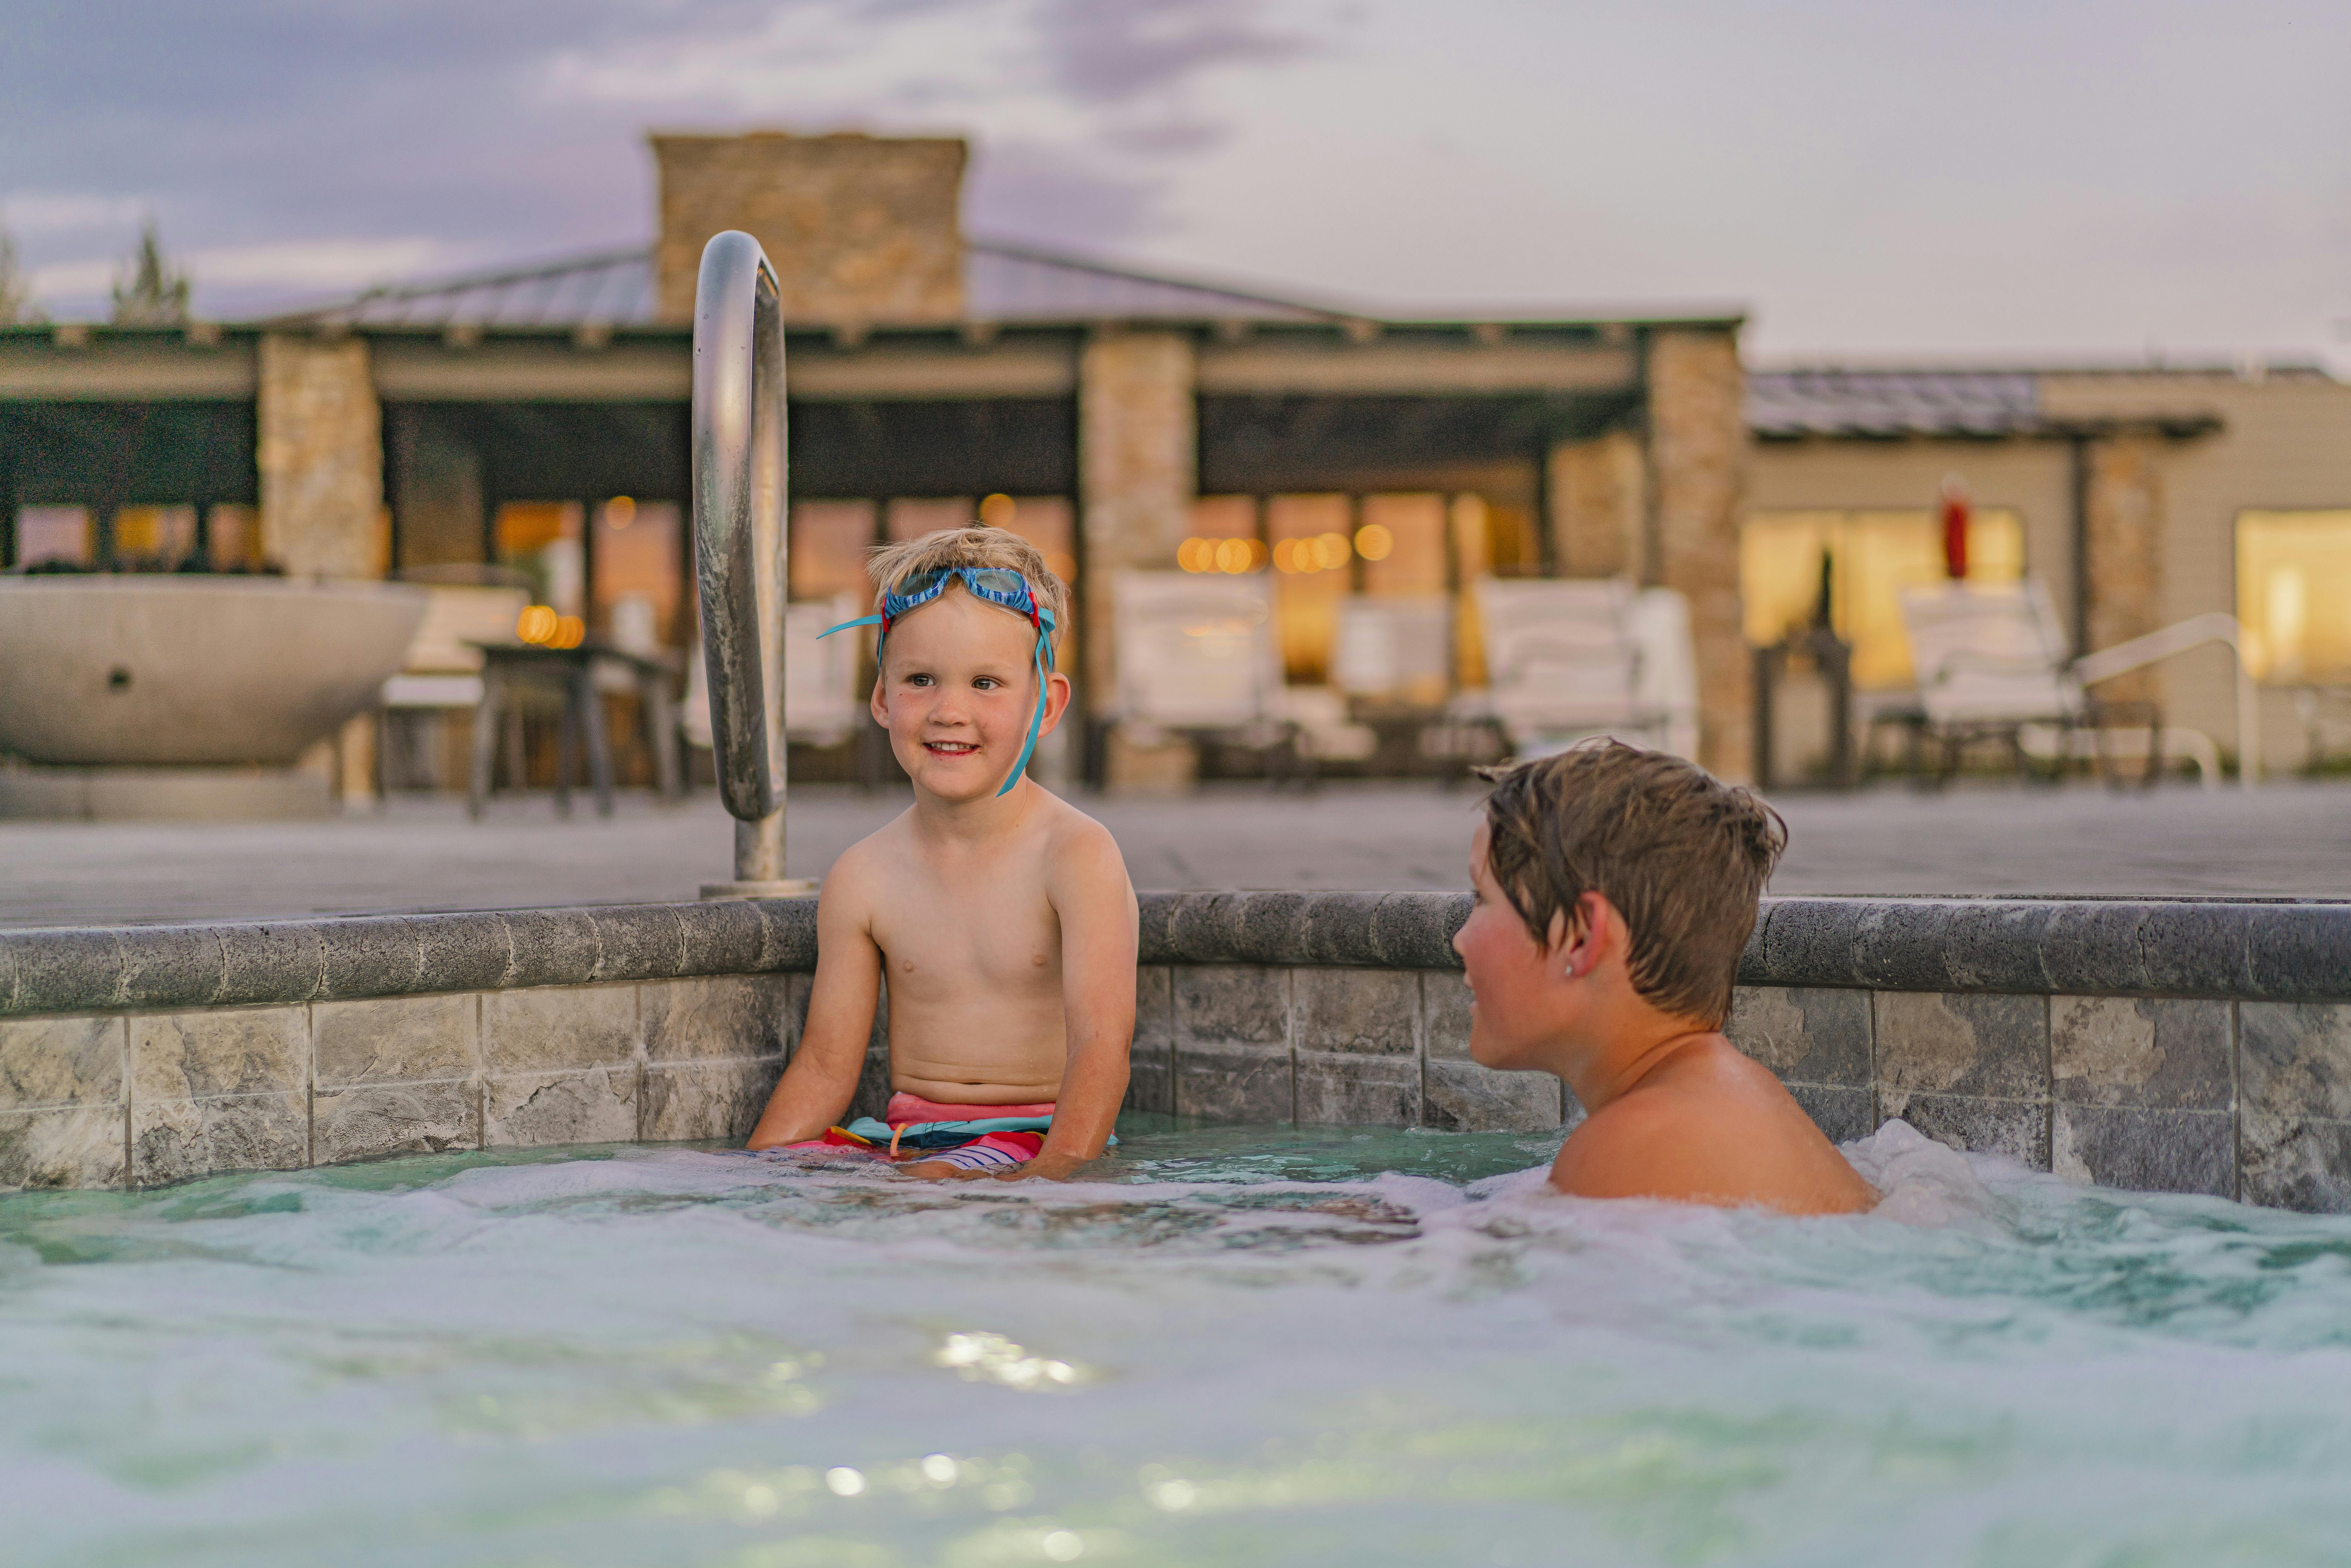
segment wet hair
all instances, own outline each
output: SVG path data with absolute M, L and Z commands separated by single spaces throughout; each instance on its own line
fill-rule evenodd
M 892 592 L 910 578 L 927 572 L 960 567 L 1011 570 L 1025 577 L 1040 607 L 1052 612 L 1057 645 L 1069 625 L 1069 589 L 1047 566 L 1042 554 L 1026 539 L 1008 530 L 976 523 L 966 527 L 937 530 L 919 538 L 875 548 L 868 561 L 868 574 L 879 593 Z M 948 591 L 962 591 L 959 580 Z
M 1488 869 L 1539 945 L 1548 948 L 1555 915 L 1574 930 L 1582 894 L 1597 891 L 1620 911 L 1628 928 L 1628 976 L 1636 992 L 1661 1011 L 1718 1028 L 1729 1011 L 1740 957 L 1758 918 L 1760 896 L 1787 842 L 1786 826 L 1780 815 L 1747 789 L 1730 786 L 1683 758 L 1609 740 L 1583 744 L 1552 757 L 1485 770 L 1494 788 L 1485 805 L 1489 831 Z

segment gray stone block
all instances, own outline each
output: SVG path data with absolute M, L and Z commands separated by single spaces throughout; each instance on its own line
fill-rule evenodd
M 488 1147 L 623 1142 L 636 1138 L 639 1123 L 640 1069 L 631 1065 L 491 1078 L 484 1084 L 484 1145 Z
M 505 920 L 493 912 L 416 916 L 415 924 L 421 953 L 419 986 L 431 991 L 474 991 L 501 987 L 512 965 L 511 939 Z
M 765 969 L 812 972 L 817 957 L 817 898 L 745 901 L 758 912 L 764 932 L 761 966 Z
M 1247 950 L 1241 941 L 1242 919 L 1247 908 L 1246 895 L 1238 894 L 1187 893 L 1177 895 L 1169 921 L 1169 956 L 1179 963 L 1209 964 L 1236 962 L 1236 955 Z
M 1868 1087 L 1797 1082 L 1785 1083 L 1789 1093 L 1831 1142 L 1842 1144 L 1870 1134 L 1877 1124 L 1873 1092 Z
M 133 1103 L 290 1092 L 307 1094 L 310 1082 L 310 1040 L 308 1008 L 296 1005 L 134 1015 L 128 1025 Z
M 1217 911 L 1233 955 L 1248 954 L 1263 963 L 1308 962 L 1319 914 L 1325 895 L 1302 892 L 1262 891 L 1232 895 L 1203 894 L 1203 904 Z
M 1931 1093 L 1881 1091 L 1877 1093 L 1879 1117 L 1904 1120 L 1926 1134 L 1962 1150 L 2004 1155 L 2034 1169 L 2048 1170 L 2050 1162 L 2050 1106 L 2044 1102 L 2029 1102 Z
M 325 980 L 325 946 L 321 922 L 288 922 L 227 925 L 216 929 L 222 951 L 223 972 L 215 1001 L 220 1005 L 308 1001 L 320 993 Z
M 644 1075 L 639 1138 L 648 1141 L 725 1140 L 737 1143 L 747 1137 L 773 1092 L 785 1063 L 778 1057 L 761 1061 L 731 1061 L 649 1064 Z
M 594 924 L 599 940 L 599 955 L 595 978 L 601 982 L 632 981 L 674 976 L 681 973 L 684 960 L 684 937 L 680 923 L 670 906 L 662 904 L 601 906 L 588 912 Z
M 2325 1118 L 2283 1116 L 2248 1111 L 2241 1116 L 2239 1131 L 2240 1198 L 2246 1203 L 2312 1212 L 2336 1213 L 2351 1211 L 2351 1122 Z
M 2351 1004 L 2251 1001 L 2239 1004 L 2239 1067 L 2241 1103 L 2245 1110 L 2273 1117 L 2351 1120 Z
M 1311 894 L 1304 925 L 1301 963 L 1317 966 L 1367 966 L 1384 963 L 1374 939 L 1375 916 L 1388 895 L 1375 893 L 1332 892 Z M 1260 900 L 1284 895 L 1259 894 Z
M 0 933 L 0 1016 L 16 1011 L 16 996 L 19 967 L 17 956 L 22 938 L 11 940 L 7 933 Z
M 2054 905 L 2040 901 L 1976 900 L 1952 904 L 1939 936 L 1942 967 L 1949 977 L 1946 989 L 2020 992 L 2037 992 L 2046 988 L 2043 968 L 2043 942 Z
M 1875 1069 L 1879 1088 L 1886 1090 L 2008 1099 L 2046 1100 L 2050 1082 L 2046 998 L 2038 996 L 1883 991 L 1876 993 L 1873 1023 Z
M 1855 965 L 1866 900 L 1779 899 L 1766 902 L 1769 915 L 1764 939 L 1762 974 L 1753 976 L 1750 982 L 1792 986 L 1851 987 L 1865 985 Z
M 1853 935 L 1852 967 L 1862 981 L 1874 988 L 1909 992 L 1939 992 L 1951 987 L 1952 979 L 1946 959 L 1945 933 L 1955 913 L 1949 904 L 1918 899 L 1915 901 L 1873 901 L 1863 904 Z
M 483 998 L 481 1051 L 484 1067 L 491 1072 L 543 1071 L 616 1064 L 635 1060 L 639 1050 L 638 987 L 625 985 L 556 987 L 486 993 Z
M 1419 1126 L 1423 1123 L 1421 1064 L 1415 1056 L 1301 1051 L 1293 1056 L 1295 1120 L 1301 1124 L 1332 1124 L 1394 1127 Z
M 1382 896 L 1371 923 L 1371 945 L 1381 964 L 1458 974 L 1462 966 L 1450 940 L 1467 920 L 1474 900 L 1469 894 L 1394 893 Z
M 319 1088 L 312 1099 L 312 1160 L 321 1166 L 393 1155 L 476 1149 L 482 1146 L 482 1088 L 477 1082 L 469 1080 L 426 1082 L 367 1083 L 340 1089 Z
M 2314 999 L 2351 998 L 2351 908 L 2339 904 L 2290 904 L 2257 907 L 2252 912 L 2247 931 L 2247 970 L 2251 995 L 2273 999 Z
M 722 899 L 670 907 L 680 927 L 684 974 L 745 974 L 761 972 L 767 942 L 766 925 L 753 900 Z
M 1179 902 L 1179 895 L 1163 892 L 1138 893 L 1138 944 L 1139 962 L 1144 965 L 1165 965 L 1172 958 L 1171 937 L 1171 920 Z
M 1475 1019 L 1474 996 L 1460 975 L 1432 971 L 1422 974 L 1424 1032 L 1424 1055 L 1430 1061 L 1447 1060 L 1472 1063 L 1469 1043 Z
M 2232 1106 L 2231 1007 L 2227 1001 L 2058 996 L 2049 998 L 2053 1098 L 2083 1105 L 2225 1112 Z
M 122 1103 L 128 1051 L 126 1024 L 120 1015 L 68 1014 L 0 1020 L 0 1111 L 74 1105 L 106 1106 Z
M 1295 1099 L 1292 1060 L 1287 1048 L 1227 1048 L 1179 1045 L 1175 1059 L 1174 1098 L 1176 1113 L 1228 1122 L 1287 1123 L 1295 1120 Z
M 1418 971 L 1308 967 L 1291 969 L 1292 1042 L 1296 1051 L 1379 1056 L 1414 1057 L 1419 1052 L 1421 977 Z
M 20 1188 L 100 1188 L 124 1186 L 126 1167 L 126 1111 L 119 1106 L 77 1105 L 23 1111 L 0 1111 L 0 1190 Z
M 402 916 L 377 916 L 326 921 L 319 926 L 324 953 L 322 997 L 363 998 L 404 994 L 419 989 L 423 960 L 421 927 L 414 918 Z
M 2147 962 L 2140 934 L 2148 912 L 2143 904 L 2127 901 L 2063 903 L 2051 910 L 2042 938 L 2042 971 L 2053 989 L 2072 988 L 2125 995 L 2147 989 Z
M 597 973 L 600 942 L 594 920 L 588 912 L 578 908 L 506 911 L 501 917 L 510 945 L 511 963 L 503 987 L 509 988 L 581 985 L 591 981 Z
M 1740 987 L 1734 990 L 1732 1008 L 1722 1031 L 1737 1048 L 1783 1080 L 1867 1089 L 1871 1082 L 1871 992 L 1854 989 L 1817 988 Z
M 2156 992 L 2178 996 L 2241 996 L 2252 993 L 2250 956 L 2252 929 L 2259 906 L 2217 903 L 2149 902 L 2139 931 L 2148 988 Z M 2105 986 L 2081 987 L 2084 990 L 2105 990 Z
M 11 1010 L 21 1013 L 86 1011 L 121 1006 L 122 967 L 119 933 L 109 929 L 68 929 L 16 935 L 14 939 L 17 968 L 16 996 Z
M 309 1163 L 309 1096 L 305 1092 L 152 1101 L 135 1098 L 131 1110 L 131 1182 L 138 1186 L 162 1185 L 224 1172 L 302 1168 Z
M 1291 973 L 1289 969 L 1223 965 L 1176 966 L 1172 971 L 1175 1036 L 1177 1053 L 1197 1047 L 1277 1049 L 1286 1053 L 1289 1048 Z
M 794 1009 L 791 977 L 782 975 L 737 975 L 647 982 L 638 987 L 647 1061 L 675 1061 L 787 1057 L 798 1042 L 799 1019 Z
M 2130 1191 L 2194 1193 L 2225 1197 L 2234 1196 L 2236 1184 L 2236 1132 L 2233 1116 L 2226 1110 L 2174 1110 L 2108 1107 L 2060 1103 L 2052 1108 L 2051 1170 L 2065 1179 Z
M 480 996 L 468 993 L 317 1002 L 310 1007 L 315 1083 L 322 1091 L 371 1083 L 470 1079 L 478 1071 Z
M 1174 1051 L 1172 977 L 1166 966 L 1144 966 L 1138 968 L 1135 1027 L 1129 1055 L 1129 1084 L 1123 1106 L 1126 1109 L 1164 1113 L 1173 1111 L 1173 1055 Z
M 213 1002 L 221 988 L 224 964 L 217 929 L 205 925 L 152 925 L 121 932 L 121 1004 L 128 1007 L 204 1005 Z
M 1422 1125 L 1448 1132 L 1548 1131 L 1562 1125 L 1563 1084 L 1547 1072 L 1498 1072 L 1468 1061 L 1431 1058 L 1423 1066 Z

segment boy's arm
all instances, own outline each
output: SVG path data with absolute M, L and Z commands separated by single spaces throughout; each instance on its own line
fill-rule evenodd
M 1046 887 L 1058 915 L 1061 935 L 1067 1062 L 1053 1122 L 1038 1158 L 1005 1175 L 1014 1178 L 1031 1175 L 1059 1179 L 1103 1153 L 1128 1087 L 1130 1050 L 1134 1024 L 1139 919 L 1136 900 L 1115 841 L 1101 825 L 1088 822 L 1058 849 Z
M 846 1112 L 862 1071 L 873 1023 L 882 978 L 882 956 L 867 926 L 853 870 L 844 876 L 839 864 L 821 890 L 818 911 L 819 955 L 809 1011 L 798 1050 L 746 1145 L 753 1151 L 817 1139 Z

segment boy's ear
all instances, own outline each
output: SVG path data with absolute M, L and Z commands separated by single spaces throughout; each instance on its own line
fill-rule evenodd
M 1052 733 L 1068 710 L 1072 695 L 1072 686 L 1070 678 L 1057 671 L 1047 675 L 1046 709 L 1040 730 L 1040 737 Z
M 1603 894 L 1589 890 L 1579 897 L 1572 920 L 1564 911 L 1554 917 L 1554 930 L 1562 932 L 1562 937 L 1553 947 L 1569 978 L 1581 978 L 1590 974 L 1603 960 L 1614 941 L 1622 936 L 1623 919 Z
M 875 722 L 886 730 L 889 727 L 886 676 L 878 672 L 869 700 L 869 710 Z

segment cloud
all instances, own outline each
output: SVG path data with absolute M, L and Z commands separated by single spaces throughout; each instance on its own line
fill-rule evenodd
M 1036 11 L 1037 35 L 1057 85 L 1082 102 L 1121 104 L 1137 96 L 1172 91 L 1206 71 L 1232 65 L 1275 65 L 1301 59 L 1324 52 L 1326 44 L 1304 33 L 1269 26 L 1261 0 L 1042 0 Z

